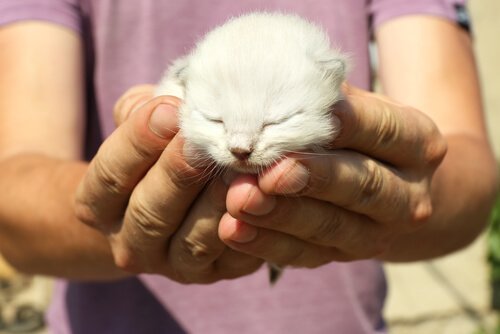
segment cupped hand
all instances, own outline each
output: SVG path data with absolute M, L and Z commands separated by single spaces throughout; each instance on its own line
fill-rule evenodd
M 182 283 L 208 283 L 222 279 L 238 277 L 254 271 L 261 265 L 262 260 L 230 249 L 218 238 L 217 232 L 219 220 L 225 212 L 226 185 L 217 179 L 207 183 L 209 176 L 204 170 L 191 167 L 182 156 L 183 139 L 177 133 L 177 111 L 180 101 L 174 97 L 164 96 L 153 98 L 154 87 L 148 84 L 132 88 L 121 97 L 115 106 L 114 115 L 118 127 L 104 142 L 90 165 L 77 193 L 75 208 L 77 217 L 83 222 L 103 232 L 108 238 L 116 265 L 123 270 L 134 273 L 149 273 L 160 274 Z
M 414 232 L 423 226 L 432 214 L 431 182 L 433 174 L 446 154 L 446 143 L 434 123 L 422 113 L 410 107 L 401 105 L 382 96 L 345 85 L 346 100 L 335 106 L 334 113 L 340 120 L 342 125 L 340 135 L 333 141 L 331 149 L 323 154 L 298 154 L 285 158 L 257 178 L 248 175 L 236 178 L 230 186 L 226 202 L 229 214 L 223 216 L 219 229 L 220 238 L 232 248 L 277 264 L 305 267 L 314 267 L 333 261 L 347 261 L 377 257 L 390 257 L 391 243 L 401 235 Z

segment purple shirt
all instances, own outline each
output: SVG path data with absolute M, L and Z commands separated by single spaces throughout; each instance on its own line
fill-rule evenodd
M 48 319 L 53 333 L 236 333 L 381 333 L 385 331 L 381 312 L 385 295 L 385 282 L 381 265 L 375 261 L 361 261 L 350 263 L 332 263 L 313 270 L 288 268 L 276 286 L 269 287 L 266 267 L 244 278 L 207 285 L 181 285 L 161 277 L 146 275 L 110 283 L 58 282 Z M 463 4 L 465 0 L 333 0 L 221 0 L 207 1 L 195 0 L 173 1 L 146 0 L 136 1 L 84 0 L 0 0 L 0 25 L 27 19 L 45 20 L 68 27 L 82 36 L 86 50 L 88 90 L 88 152 L 90 157 L 101 137 L 106 137 L 113 131 L 112 108 L 118 97 L 129 87 L 136 84 L 157 82 L 170 61 L 188 52 L 204 33 L 232 16 L 254 10 L 277 10 L 296 13 L 313 21 L 324 27 L 334 44 L 351 55 L 354 67 L 349 77 L 349 82 L 369 90 L 371 82 L 368 53 L 368 42 L 373 28 L 390 19 L 404 15 L 417 14 L 435 15 L 452 20 L 457 20 L 455 6 Z

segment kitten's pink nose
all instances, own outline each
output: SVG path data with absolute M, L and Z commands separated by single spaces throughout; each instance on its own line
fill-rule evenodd
M 238 160 L 243 161 L 248 160 L 248 159 L 253 151 L 251 148 L 244 148 L 238 147 L 234 147 L 229 149 L 232 155 L 238 159 Z

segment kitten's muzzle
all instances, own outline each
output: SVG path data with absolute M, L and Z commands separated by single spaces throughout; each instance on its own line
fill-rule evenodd
M 231 168 L 239 172 L 244 173 L 257 173 L 259 169 L 260 169 L 258 165 L 255 165 L 249 161 L 251 156 L 253 152 L 253 147 L 246 148 L 238 147 L 231 147 L 228 149 L 232 155 L 236 160 L 230 164 Z
M 229 149 L 229 150 L 234 157 L 238 160 L 243 162 L 248 160 L 254 149 L 250 148 L 233 147 Z

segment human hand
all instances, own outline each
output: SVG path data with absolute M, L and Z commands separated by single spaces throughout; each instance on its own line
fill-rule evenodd
M 431 181 L 434 172 L 444 157 L 446 150 L 446 143 L 433 122 L 422 113 L 412 108 L 401 105 L 382 96 L 346 86 L 345 91 L 347 100 L 337 105 L 333 113 L 341 120 L 342 128 L 339 137 L 335 139 L 328 154 L 298 154 L 287 157 L 261 175 L 258 179 L 247 175 L 236 178 L 230 186 L 226 203 L 229 213 L 222 218 L 219 228 L 220 238 L 232 248 L 277 264 L 307 267 L 314 267 L 333 261 L 347 261 L 377 257 L 385 257 L 390 250 L 391 242 L 403 234 L 411 233 L 422 227 L 432 214 Z
M 177 111 L 180 101 L 173 97 L 165 96 L 153 98 L 154 86 L 144 85 L 132 88 L 121 97 L 115 107 L 114 114 L 118 127 L 104 142 L 90 165 L 76 195 L 76 215 L 83 222 L 103 232 L 108 238 L 115 262 L 118 267 L 128 272 L 161 274 L 179 282 L 190 283 L 208 283 L 222 279 L 238 277 L 254 271 L 261 265 L 262 260 L 234 251 L 222 243 L 217 235 L 218 222 L 225 211 L 225 197 L 228 187 L 220 180 L 213 180 L 206 186 L 208 176 L 205 171 L 190 166 L 183 158 L 182 152 L 183 140 L 177 133 Z

